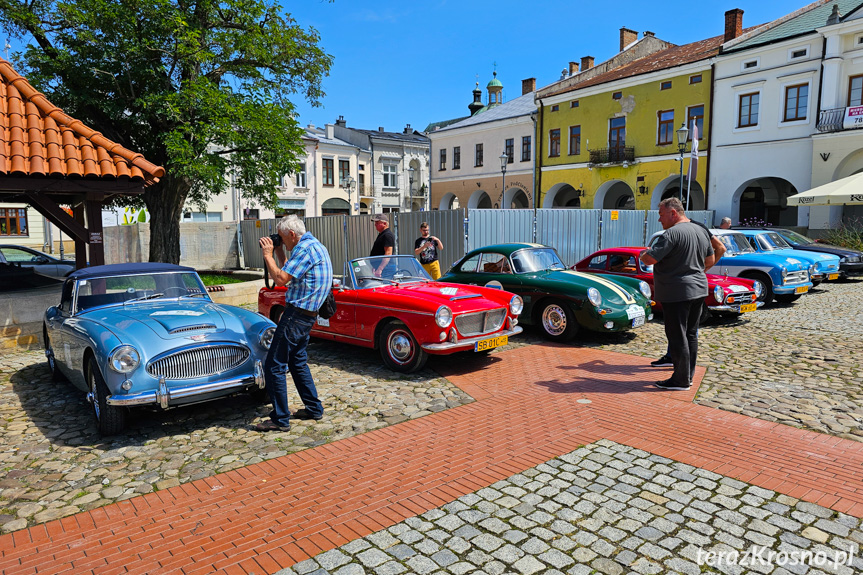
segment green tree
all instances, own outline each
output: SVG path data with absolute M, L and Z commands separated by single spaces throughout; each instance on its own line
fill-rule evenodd
M 185 201 L 200 204 L 228 187 L 227 177 L 232 174 L 244 196 L 274 206 L 280 177 L 295 170 L 298 158 L 304 155 L 300 129 L 289 97 L 300 94 L 316 106 L 323 95 L 320 82 L 328 73 L 333 59 L 319 47 L 319 34 L 312 28 L 304 29 L 276 3 L 265 0 L 0 0 L 0 25 L 28 45 L 15 59 L 20 72 L 56 105 L 109 138 L 165 168 L 166 176 L 145 191 L 143 198 L 151 217 L 150 261 L 179 263 L 179 222 Z

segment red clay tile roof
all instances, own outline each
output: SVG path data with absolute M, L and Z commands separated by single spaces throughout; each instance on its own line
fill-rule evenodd
M 544 97 L 560 94 L 621 79 L 680 66 L 712 57 L 717 54 L 724 40 L 724 36 L 718 36 L 681 46 L 674 46 L 620 66 L 583 82 L 568 86 L 567 88 L 543 94 Z
M 14 70 L 7 60 L 0 58 L 0 174 L 21 176 L 82 177 L 109 179 L 127 178 L 133 180 L 143 180 L 146 185 L 155 184 L 164 174 L 164 169 L 149 162 L 139 153 L 133 152 L 106 138 L 56 107 Z

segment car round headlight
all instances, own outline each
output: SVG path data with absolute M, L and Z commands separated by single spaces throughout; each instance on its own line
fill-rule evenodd
M 138 366 L 140 362 L 140 356 L 136 349 L 129 345 L 124 345 L 115 349 L 111 354 L 109 358 L 109 364 L 113 370 L 122 373 L 129 373 L 135 370 Z
M 818 268 L 817 265 L 818 264 L 812 264 L 809 269 L 810 276 L 811 275 L 816 273 Z
M 601 293 L 594 287 L 590 287 L 587 292 L 588 299 L 592 305 L 599 307 L 602 302 Z
M 644 281 L 640 281 L 639 286 L 640 292 L 646 297 L 644 298 L 651 299 L 652 295 L 651 289 L 648 283 Z
M 435 314 L 435 323 L 442 328 L 446 328 L 451 324 L 452 320 L 452 312 L 450 308 L 446 306 L 442 306 L 438 308 Z
M 785 266 L 781 267 L 781 276 L 783 280 L 784 281 L 787 276 L 788 272 L 786 268 L 784 267 Z
M 516 316 L 520 314 L 523 310 L 523 301 L 521 297 L 516 294 L 510 301 L 509 306 L 511 314 Z
M 721 286 L 714 286 L 713 295 L 714 299 L 720 304 L 724 302 L 725 293 Z
M 759 299 L 762 297 L 763 293 L 763 284 L 759 281 L 754 281 L 753 287 L 755 295 Z
M 276 329 L 275 325 L 270 327 L 268 327 L 262 331 L 259 337 L 259 343 L 261 347 L 268 350 L 272 343 Z

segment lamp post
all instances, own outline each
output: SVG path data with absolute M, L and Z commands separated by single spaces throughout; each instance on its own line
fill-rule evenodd
M 502 193 L 501 208 L 506 210 L 506 200 L 505 193 L 506 189 L 505 184 L 505 178 L 506 168 L 508 161 L 508 156 L 505 151 L 499 157 L 501 166 L 502 178 Z
M 684 153 L 689 131 L 687 128 L 684 122 L 677 131 L 678 146 L 680 154 L 680 183 L 679 194 L 681 202 L 683 202 L 683 169 Z M 684 206 L 684 210 L 688 207 Z
M 356 189 L 356 180 L 352 177 L 349 176 L 347 179 L 343 180 L 343 188 L 346 193 L 348 197 L 349 209 L 349 215 L 351 214 L 352 208 L 351 199 L 352 191 Z

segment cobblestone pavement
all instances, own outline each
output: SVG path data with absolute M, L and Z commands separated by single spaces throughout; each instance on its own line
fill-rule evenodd
M 530 574 L 606 575 L 675 573 L 694 575 L 704 572 L 818 575 L 825 573 L 850 574 L 863 569 L 860 551 L 863 538 L 860 519 L 604 439 L 498 482 L 442 506 L 279 571 L 277 575 L 395 575 L 401 573 L 471 575 Z
M 296 451 L 473 401 L 469 396 L 433 372 L 436 362 L 457 361 L 458 356 L 430 359 L 428 367 L 415 375 L 398 375 L 384 368 L 376 351 L 317 341 L 310 346 L 310 364 L 328 415 L 322 422 L 295 421 L 290 432 L 262 435 L 247 428 L 269 410 L 244 397 L 159 412 L 136 411 L 126 434 L 113 438 L 99 438 L 83 394 L 67 384 L 52 384 L 42 352 L 7 354 L 0 357 L 0 530 L 11 531 Z M 737 320 L 716 320 L 702 329 L 700 363 L 709 367 L 696 401 L 703 404 L 863 441 L 863 395 L 859 360 L 863 322 L 863 285 L 858 281 L 825 286 L 792 305 L 760 310 Z M 665 341 L 661 323 L 650 323 L 636 332 L 616 335 L 581 334 L 575 344 L 653 357 L 663 354 Z M 540 345 L 545 341 L 530 327 L 506 348 Z

